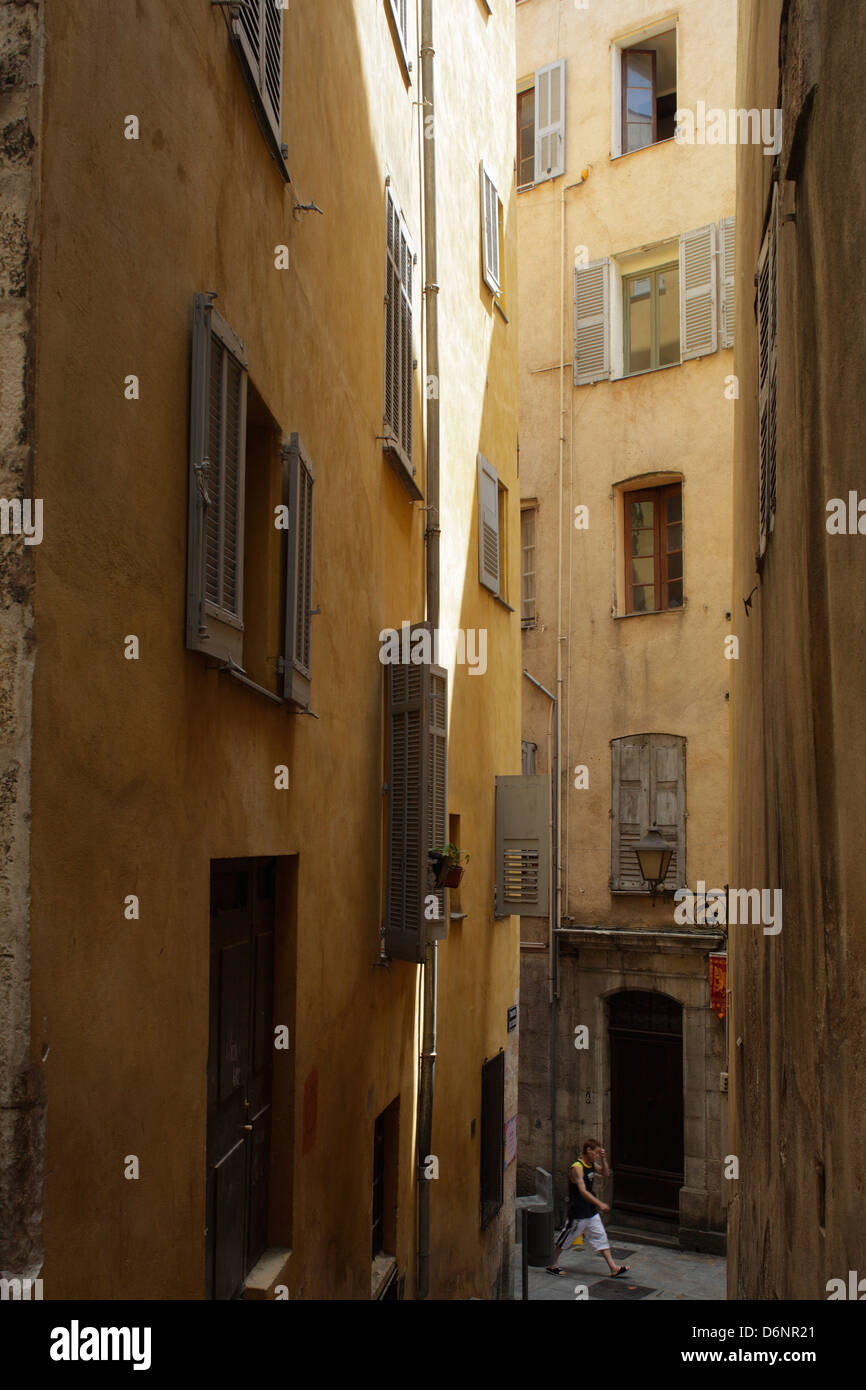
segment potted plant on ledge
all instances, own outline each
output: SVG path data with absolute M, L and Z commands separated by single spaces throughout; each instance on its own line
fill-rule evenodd
M 457 847 L 449 842 L 440 848 L 430 849 L 428 854 L 436 888 L 456 888 L 460 885 L 469 857 L 469 853 L 461 853 Z

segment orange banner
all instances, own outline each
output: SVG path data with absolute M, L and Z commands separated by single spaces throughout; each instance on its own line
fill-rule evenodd
M 710 1005 L 720 1019 L 724 1019 L 726 1011 L 726 974 L 727 958 L 725 954 L 710 954 L 709 959 Z

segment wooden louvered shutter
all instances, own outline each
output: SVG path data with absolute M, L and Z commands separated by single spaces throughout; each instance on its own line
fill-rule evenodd
M 442 847 L 447 839 L 447 672 L 431 664 L 395 663 L 386 666 L 389 740 L 388 882 L 384 948 L 391 957 L 423 963 L 429 925 L 431 938 L 438 934 L 435 920 L 425 918 L 425 900 L 433 891 L 428 850 Z M 444 890 L 437 892 L 439 924 L 444 920 Z
M 482 454 L 478 454 L 478 519 L 479 541 L 479 582 L 497 596 L 500 591 L 500 560 L 498 474 Z
M 547 774 L 500 776 L 496 777 L 496 873 L 495 912 L 498 917 L 511 915 L 544 917 L 549 912 L 550 870 L 550 782 Z
M 640 870 L 634 846 L 654 823 L 674 850 L 664 883 L 664 889 L 674 889 L 685 884 L 685 739 L 676 735 L 644 734 L 612 740 L 611 889 L 616 892 L 643 893 L 649 892 Z
M 282 50 L 283 28 L 283 11 L 270 0 L 248 0 L 232 21 L 232 32 L 259 96 L 272 133 L 277 143 L 281 143 Z
M 564 174 L 565 164 L 565 60 L 561 59 L 539 69 L 535 73 L 535 177 L 536 183 Z
M 645 883 L 641 875 L 634 847 L 650 825 L 650 756 L 648 735 L 636 735 L 612 740 L 611 877 L 611 887 L 614 891 L 631 892 L 645 892 Z
M 721 221 L 719 230 L 720 250 L 721 322 L 721 345 L 724 350 L 734 348 L 735 312 L 735 218 L 726 218 Z
M 778 212 L 777 187 L 774 183 L 768 224 L 758 261 L 757 276 L 757 325 L 759 424 L 759 556 L 763 556 L 773 529 L 776 506 L 777 392 L 777 344 L 778 322 L 777 268 L 778 252 Z
M 481 229 L 482 245 L 482 267 L 484 281 L 494 294 L 498 294 L 500 290 L 499 217 L 499 201 L 496 188 L 482 161 L 480 168 Z
M 309 708 L 311 677 L 313 531 L 314 510 L 313 501 L 314 469 L 297 433 L 293 433 L 288 446 L 284 451 L 284 501 L 288 507 L 289 527 L 287 534 L 285 606 L 285 646 L 282 661 L 284 698 L 299 708 Z
M 716 227 L 712 224 L 682 234 L 680 240 L 680 288 L 681 354 L 682 362 L 718 351 L 717 312 Z
M 415 481 L 416 470 L 413 464 L 414 419 L 413 290 L 414 249 L 404 220 L 390 189 L 386 189 L 385 371 L 384 418 L 386 440 L 385 448 L 393 465 L 412 496 L 420 500 L 422 494 Z
M 575 346 L 574 385 L 582 385 L 610 377 L 610 332 L 609 295 L 610 263 L 607 258 L 575 268 L 574 291 L 574 324 Z
M 674 850 L 663 885 L 666 890 L 674 890 L 685 885 L 685 738 L 672 735 L 654 734 L 649 736 L 649 808 L 650 822 L 655 824 L 664 838 L 673 846 Z
M 210 294 L 199 294 L 194 301 L 190 417 L 187 610 L 187 646 L 240 663 L 242 655 L 247 356 L 244 344 L 213 308 Z

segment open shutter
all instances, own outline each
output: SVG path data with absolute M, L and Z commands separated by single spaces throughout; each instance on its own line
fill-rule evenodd
M 561 59 L 535 71 L 535 183 L 564 174 L 565 166 L 565 60 Z
M 716 226 L 708 225 L 682 234 L 680 240 L 680 285 L 681 359 L 685 361 L 715 352 L 718 346 L 717 333 L 717 311 Z
M 385 928 L 385 949 L 391 957 L 423 963 L 428 932 L 425 901 L 433 892 L 428 851 L 447 842 L 447 672 L 431 664 L 395 663 L 386 666 L 389 740 L 389 798 L 387 906 Z M 444 921 L 444 889 L 436 893 L 439 923 Z M 435 920 L 429 919 L 430 937 L 438 934 Z
M 499 294 L 501 279 L 500 274 L 498 196 L 496 188 L 482 161 L 480 168 L 481 225 L 482 243 L 482 265 L 484 281 L 494 294 Z
M 510 915 L 544 917 L 549 913 L 550 871 L 550 784 L 548 775 L 504 775 L 496 777 L 496 878 L 495 913 L 498 918 Z
M 776 505 L 776 442 L 777 432 L 776 409 L 777 385 L 777 266 L 778 208 L 776 187 L 774 183 L 769 220 L 758 261 L 757 276 L 757 324 L 759 424 L 759 557 L 765 553 L 769 536 L 773 530 Z
M 392 464 L 409 492 L 418 501 L 423 495 L 415 480 L 416 469 L 413 464 L 414 415 L 413 290 L 414 250 L 405 222 L 389 187 L 386 192 L 385 375 L 384 424 L 386 437 L 384 447 Z
M 634 848 L 651 823 L 650 810 L 650 735 L 637 735 L 612 740 L 611 877 L 611 889 L 620 892 L 645 892 L 646 886 L 640 871 Z
M 277 143 L 281 143 L 282 47 L 283 27 L 283 11 L 270 0 L 247 0 L 232 21 L 232 33 L 260 99 L 272 133 Z
M 479 582 L 497 595 L 500 591 L 500 555 L 499 530 L 498 474 L 482 454 L 478 454 L 478 509 L 479 551 Z
M 609 301 L 610 261 L 606 258 L 575 268 L 574 295 L 574 323 L 575 347 L 574 385 L 583 385 L 610 377 L 610 324 Z
M 735 218 L 726 218 L 721 221 L 719 230 L 720 246 L 721 323 L 721 345 L 724 350 L 734 348 L 735 309 Z
M 650 822 L 655 824 L 664 838 L 672 845 L 674 850 L 663 885 L 665 890 L 674 890 L 685 885 L 685 739 L 679 736 L 656 734 L 649 736 L 650 766 L 649 806 Z
M 289 445 L 284 450 L 283 499 L 288 508 L 289 524 L 286 549 L 285 640 L 282 664 L 284 698 L 298 708 L 308 708 L 310 703 L 311 673 L 313 526 L 313 496 L 314 472 L 312 464 L 297 434 L 292 433 Z
M 219 658 L 242 663 L 243 564 L 247 370 L 246 346 L 212 307 L 212 294 L 197 294 L 194 299 L 190 410 L 190 429 L 186 646 Z

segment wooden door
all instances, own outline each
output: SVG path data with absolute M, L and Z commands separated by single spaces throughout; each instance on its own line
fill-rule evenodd
M 679 1191 L 684 1181 L 682 1015 L 681 1005 L 666 996 L 642 991 L 623 991 L 609 1001 L 609 1027 L 611 1070 L 611 1158 L 614 1175 L 614 1206 L 660 1219 L 679 1219 Z
M 273 1047 L 273 942 L 275 861 L 273 859 L 213 861 L 211 870 L 210 1028 L 207 1086 L 207 1297 L 227 1300 L 240 1295 L 245 1278 L 267 1245 L 267 1229 Z

